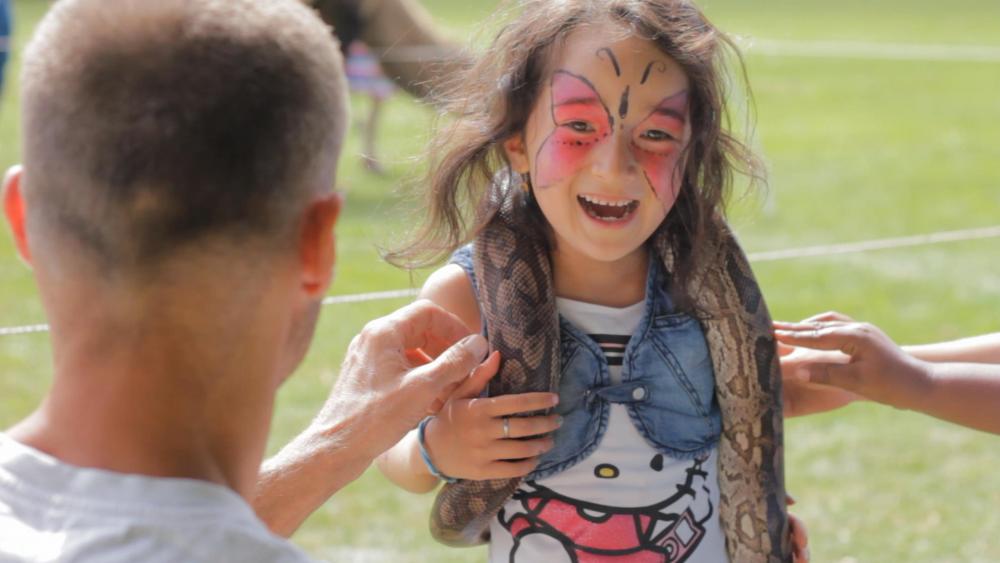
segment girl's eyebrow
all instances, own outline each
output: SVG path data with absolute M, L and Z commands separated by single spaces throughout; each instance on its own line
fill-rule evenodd
M 686 123 L 686 111 L 688 103 L 688 91 L 686 89 L 665 98 L 658 103 L 651 114 L 660 115 L 673 118 Z
M 665 72 L 667 67 L 665 62 L 661 60 L 655 60 L 648 63 L 644 70 L 640 81 L 640 85 L 644 84 L 647 80 L 654 66 L 657 65 L 657 69 L 661 71 L 661 72 Z
M 601 58 L 601 53 L 607 53 L 608 57 L 614 68 L 616 76 L 620 77 L 621 73 L 620 66 L 618 61 L 612 50 L 608 47 L 601 47 L 596 53 L 596 57 Z
M 559 69 L 552 74 L 552 108 L 570 105 L 599 105 L 610 116 L 606 105 L 593 84 L 584 77 L 563 69 Z M 557 89 L 557 84 L 566 84 L 566 86 Z
M 554 104 L 555 107 L 559 107 L 571 105 L 601 105 L 600 99 L 591 96 L 589 97 L 578 97 L 561 100 Z

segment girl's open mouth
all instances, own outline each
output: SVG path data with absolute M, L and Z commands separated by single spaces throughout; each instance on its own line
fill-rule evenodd
M 607 222 L 616 222 L 623 221 L 629 218 L 637 208 L 640 203 L 636 200 L 627 200 L 611 201 L 588 195 L 578 195 L 577 198 L 581 206 L 587 214 L 593 218 Z

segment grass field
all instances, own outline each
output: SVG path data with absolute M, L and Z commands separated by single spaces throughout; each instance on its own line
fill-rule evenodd
M 848 57 L 762 56 L 750 51 L 747 60 L 757 108 L 759 145 L 771 168 L 769 196 L 741 200 L 732 215 L 748 252 L 996 225 L 1000 222 L 1000 61 L 886 60 Z M 855 405 L 838 412 L 787 422 L 787 485 L 798 501 L 795 511 L 809 526 L 814 561 L 920 562 L 1000 560 L 1000 439 L 914 414 L 872 405 Z M 917 343 L 1000 329 L 1000 240 L 991 239 L 934 246 L 762 263 L 755 266 L 775 318 L 794 319 L 833 308 L 878 323 L 900 342 Z M 825 0 L 711 0 L 703 3 L 708 13 L 724 28 L 745 38 L 931 45 L 985 45 L 1000 49 L 1000 4 L 994 0 L 898 0 L 829 2 Z M 335 294 L 403 288 L 419 280 L 379 262 L 375 244 L 391 244 L 406 231 L 407 215 L 399 204 L 398 187 L 422 169 L 415 157 L 426 140 L 430 111 L 398 95 L 391 103 L 380 131 L 381 146 L 391 162 L 388 178 L 365 175 L 358 163 L 358 136 L 353 133 L 339 174 L 349 205 L 339 227 L 340 258 Z M 426 518 L 431 499 L 399 492 L 372 470 L 321 508 L 293 539 L 313 554 L 335 561 L 482 561 L 484 550 L 455 550 L 436 545 L 427 533 Z M 309 358 L 280 394 L 271 444 L 272 451 L 305 425 L 326 396 L 347 342 L 366 321 L 404 303 L 399 300 L 326 308 Z M 45 335 L 0 338 L 0 428 L 28 413 L 48 385 L 50 363 Z M 34 323 L 43 318 L 29 273 L 17 260 L 8 236 L 0 236 L 0 327 Z M 496 3 L 484 0 L 424 0 L 453 36 L 465 39 Z M 0 168 L 18 161 L 16 90 L 7 88 L 0 111 Z M 40 0 L 15 0 L 18 48 L 48 4 Z

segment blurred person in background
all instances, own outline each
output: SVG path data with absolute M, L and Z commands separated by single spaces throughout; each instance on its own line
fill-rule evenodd
M 368 99 L 368 108 L 361 123 L 363 148 L 361 157 L 363 166 L 373 173 L 381 175 L 385 173 L 383 165 L 379 158 L 376 144 L 379 118 L 385 101 L 395 90 L 394 83 L 385 76 L 378 59 L 364 43 L 359 40 L 354 40 L 349 47 L 345 64 L 349 90 Z
M 387 76 L 401 88 L 419 99 L 432 99 L 438 87 L 458 70 L 467 67 L 470 60 L 457 45 L 445 39 L 428 12 L 417 0 L 313 0 L 312 4 L 326 22 L 332 25 L 345 56 L 350 45 L 356 40 L 361 40 L 378 59 Z

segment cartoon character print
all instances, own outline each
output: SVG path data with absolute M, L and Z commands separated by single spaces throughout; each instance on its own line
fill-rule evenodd
M 700 548 L 698 559 L 711 559 L 720 539 L 715 501 L 718 497 L 715 476 L 717 453 L 712 451 L 688 461 L 668 458 L 651 447 L 640 434 L 624 405 L 611 405 L 607 428 L 597 448 L 584 460 L 550 477 L 524 483 L 498 514 L 498 524 L 508 532 L 512 540 L 509 556 L 510 563 L 531 561 L 589 563 L 599 562 L 678 563 L 688 560 Z M 713 541 L 701 546 L 708 533 L 713 533 Z
M 684 482 L 675 484 L 675 492 L 654 503 L 637 506 L 628 504 L 612 505 L 569 497 L 532 481 L 527 482 L 513 497 L 518 506 L 517 511 L 502 510 L 499 515 L 500 524 L 511 533 L 513 541 L 510 563 L 543 560 L 554 563 L 551 553 L 565 553 L 564 561 L 585 563 L 594 562 L 625 561 L 643 563 L 679 563 L 687 560 L 705 537 L 707 523 L 715 514 L 709 490 L 705 483 L 707 471 L 703 468 L 708 456 L 691 461 L 684 471 L 686 476 Z M 610 463 L 588 464 L 580 464 L 593 469 L 595 479 L 603 481 L 624 477 L 615 465 Z M 663 467 L 663 455 L 655 454 L 649 463 L 651 471 L 660 471 Z

